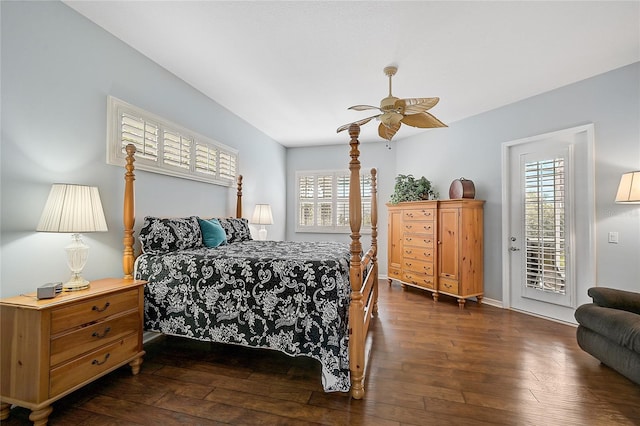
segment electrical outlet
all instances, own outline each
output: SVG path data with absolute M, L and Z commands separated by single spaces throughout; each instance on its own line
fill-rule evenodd
M 618 232 L 609 232 L 608 235 L 608 242 L 610 243 L 617 244 L 619 240 L 618 237 Z

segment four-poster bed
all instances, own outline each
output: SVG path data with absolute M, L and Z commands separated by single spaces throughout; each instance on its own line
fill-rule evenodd
M 377 243 L 377 205 L 376 170 L 372 168 L 371 247 L 363 251 L 360 236 L 362 218 L 359 149 L 359 125 L 350 126 L 350 184 L 349 215 L 351 234 L 351 245 L 333 242 L 293 242 L 253 241 L 247 233 L 246 219 L 242 219 L 242 176 L 238 177 L 236 218 L 216 219 L 226 232 L 229 243 L 213 248 L 203 247 L 198 223 L 203 226 L 202 219 L 194 217 L 178 219 L 146 218 L 139 236 L 143 253 L 136 259 L 134 255 L 134 145 L 127 146 L 124 200 L 124 242 L 123 264 L 124 276 L 148 281 L 145 290 L 145 328 L 188 338 L 278 350 L 292 356 L 307 356 L 317 359 L 322 365 L 322 380 L 325 391 L 350 391 L 353 398 L 360 399 L 364 396 L 364 376 L 368 353 L 367 337 L 371 316 L 377 312 L 378 282 Z

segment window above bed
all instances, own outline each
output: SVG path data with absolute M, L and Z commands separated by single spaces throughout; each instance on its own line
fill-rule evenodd
M 235 183 L 238 166 L 238 151 L 232 148 L 171 122 L 163 118 L 109 95 L 108 106 L 107 163 L 120 166 L 124 164 L 126 155 L 125 148 L 129 143 L 136 146 L 136 168 L 152 172 L 226 186 L 231 186 Z
M 350 233 L 349 214 L 349 190 L 350 172 L 346 170 L 324 170 L 320 171 L 296 171 L 296 232 L 339 233 Z M 363 167 L 360 174 L 361 199 L 362 207 L 362 220 L 361 233 L 370 233 L 371 221 L 371 204 L 372 194 L 371 177 L 367 169 Z

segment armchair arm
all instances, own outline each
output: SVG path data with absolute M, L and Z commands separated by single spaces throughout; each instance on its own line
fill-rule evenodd
M 588 290 L 588 295 L 592 298 L 594 303 L 599 306 L 623 310 L 635 313 L 640 315 L 640 293 L 631 292 L 622 290 L 603 287 L 593 287 Z

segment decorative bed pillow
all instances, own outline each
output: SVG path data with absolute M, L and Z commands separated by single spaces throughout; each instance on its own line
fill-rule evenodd
M 252 239 L 249 227 L 248 220 L 244 218 L 218 218 L 218 221 L 225 231 L 228 244 L 229 243 L 240 242 L 244 241 L 248 241 L 252 240 Z
M 143 252 L 148 253 L 160 253 L 203 247 L 202 234 L 198 220 L 196 216 L 184 218 L 161 218 L 148 216 L 144 218 L 144 223 L 139 235 L 140 240 Z
M 206 247 L 217 247 L 220 245 L 226 244 L 227 240 L 226 233 L 222 227 L 217 219 L 208 219 L 208 220 L 197 218 L 201 229 L 203 241 Z

